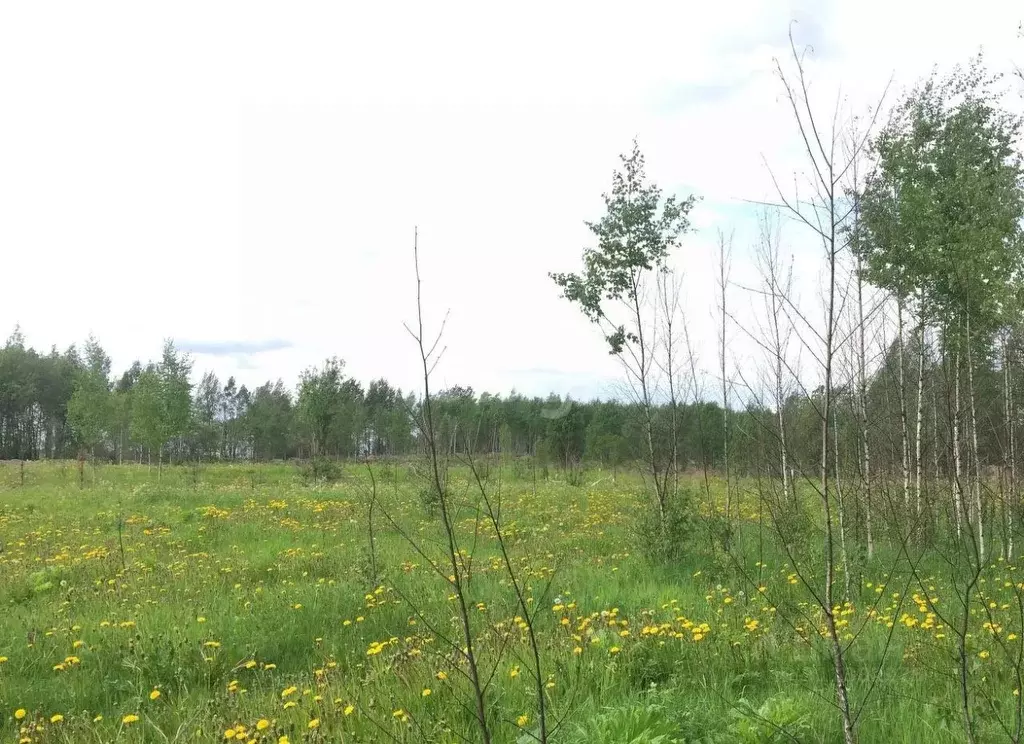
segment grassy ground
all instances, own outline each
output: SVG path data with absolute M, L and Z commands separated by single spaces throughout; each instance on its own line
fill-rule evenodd
M 252 742 L 460 741 L 475 738 L 464 670 L 441 639 L 458 634 L 450 589 L 426 562 L 441 555 L 437 521 L 423 504 L 421 483 L 412 468 L 377 467 L 376 549 L 370 554 L 366 525 L 371 481 L 365 468 L 349 465 L 336 485 L 313 487 L 289 465 L 166 468 L 160 477 L 143 466 L 88 467 L 83 489 L 74 464 L 29 463 L 22 488 L 16 464 L 0 465 L 0 738 L 30 742 Z M 820 636 L 820 617 L 792 566 L 771 550 L 770 528 L 759 529 L 751 496 L 731 558 L 710 550 L 699 526 L 690 538 L 695 547 L 670 567 L 654 567 L 639 554 L 639 479 L 591 471 L 578 486 L 510 466 L 490 472 L 490 492 L 500 493 L 513 559 L 538 615 L 546 696 L 559 725 L 555 740 L 571 742 L 689 742 L 840 741 L 830 661 Z M 861 739 L 870 742 L 963 742 L 954 636 L 930 610 L 924 595 L 952 612 L 955 596 L 945 564 L 924 562 L 918 583 L 883 551 L 854 584 L 851 601 L 838 607 Z M 479 530 L 468 506 L 459 513 L 459 530 L 472 572 L 472 614 L 496 742 L 530 741 L 538 719 L 525 632 L 492 533 Z M 1015 601 L 1016 566 L 993 560 L 980 587 L 982 598 L 972 610 L 968 655 L 980 741 L 1008 740 L 998 719 L 1012 727 L 1018 687 L 1009 660 L 1020 647 L 1020 613 Z M 453 474 L 454 492 L 471 502 L 467 472 Z M 413 549 L 395 526 L 423 546 L 423 555 Z

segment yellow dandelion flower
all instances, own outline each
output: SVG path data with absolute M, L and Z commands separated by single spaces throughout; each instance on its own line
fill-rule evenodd
M 609 653 L 614 655 L 619 653 L 621 649 L 617 646 L 613 646 L 609 649 Z
M 518 717 L 516 722 L 519 727 L 523 727 L 527 725 L 529 721 L 529 715 L 523 714 Z
M 103 720 L 103 716 L 104 715 L 100 714 L 96 716 L 95 716 L 93 720 L 94 723 L 98 723 L 102 721 Z
M 314 718 L 308 722 L 307 727 L 309 729 L 317 729 L 320 725 L 320 718 Z
M 138 715 L 134 714 L 127 714 L 122 719 L 122 725 L 129 725 L 136 722 L 140 720 Z
M 152 702 L 156 700 L 161 696 L 161 692 L 157 689 L 153 689 L 149 694 L 149 698 Z
M 422 697 L 426 697 L 430 696 L 432 692 L 430 688 L 424 688 L 421 694 Z
M 50 721 L 53 725 L 54 724 L 58 723 L 64 720 L 64 716 L 58 713 L 51 716 Z
M 24 719 L 27 714 L 26 709 L 21 708 L 14 711 L 14 717 L 16 720 L 20 720 Z
M 260 731 L 267 729 L 270 725 L 270 722 L 266 719 L 260 719 L 256 724 L 256 729 Z
M 351 715 L 354 711 L 355 710 L 353 705 L 350 704 L 345 707 L 344 711 L 344 715 L 347 716 Z
M 235 739 L 235 731 L 233 728 L 229 728 L 224 731 L 223 738 L 227 740 Z
M 443 671 L 438 671 L 435 676 L 439 680 L 443 681 L 447 679 L 448 675 Z

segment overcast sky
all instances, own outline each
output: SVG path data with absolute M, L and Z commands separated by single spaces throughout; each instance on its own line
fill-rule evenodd
M 415 350 L 402 325 L 414 319 L 413 226 L 419 226 L 427 322 L 435 325 L 450 311 L 438 382 L 498 392 L 605 394 L 618 373 L 598 334 L 558 293 L 546 272 L 574 270 L 590 235 L 582 221 L 599 218 L 617 156 L 638 136 L 652 178 L 668 192 L 701 195 L 679 262 L 686 270 L 687 308 L 698 347 L 714 348 L 712 268 L 716 229 L 735 230 L 734 278 L 751 276 L 752 209 L 743 201 L 772 196 L 765 160 L 782 175 L 796 168 L 796 138 L 773 70 L 773 57 L 787 54 L 789 22 L 799 43 L 814 46 L 814 90 L 829 113 L 840 85 L 854 110 L 867 110 L 895 75 L 894 95 L 938 64 L 943 69 L 983 49 L 994 70 L 1024 59 L 1016 31 L 1024 12 L 1004 0 L 976 0 L 969 5 L 895 0 L 721 0 L 711 3 L 266 3 L 248 2 L 8 2 L 0 10 L 0 336 L 19 322 L 30 344 L 46 350 L 97 335 L 119 371 L 136 359 L 156 358 L 165 336 L 193 351 L 197 374 L 208 368 L 252 386 L 280 377 L 291 386 L 302 369 L 334 354 L 346 360 L 348 372 L 364 381 L 380 376 L 417 390 Z M 805 234 L 788 224 L 783 239 L 806 277 L 817 271 Z

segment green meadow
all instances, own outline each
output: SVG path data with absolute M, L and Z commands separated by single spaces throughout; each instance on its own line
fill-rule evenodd
M 75 463 L 27 463 L 23 486 L 17 462 L 0 468 L 0 733 L 5 742 L 458 742 L 476 736 L 452 589 L 432 564 L 442 554 L 440 521 L 427 502 L 416 463 L 347 464 L 334 484 L 313 484 L 297 466 L 287 464 L 186 467 L 86 466 L 82 485 Z M 675 561 L 652 561 L 643 553 L 642 486 L 639 477 L 594 469 L 573 475 L 514 461 L 487 466 L 486 491 L 501 503 L 503 533 L 514 574 L 523 587 L 539 643 L 548 732 L 556 742 L 841 742 L 832 665 L 814 599 L 813 541 L 799 548 L 809 561 L 798 569 L 777 551 L 753 483 L 738 483 L 739 518 L 728 549 L 717 547 L 703 528 L 721 501 L 722 482 L 687 477 L 696 518 Z M 923 566 L 910 550 L 882 552 L 856 570 L 849 599 L 836 599 L 853 704 L 864 742 L 963 741 L 955 637 L 932 609 L 946 608 L 956 616 L 956 588 L 948 565 Z M 538 735 L 538 685 L 527 633 L 493 529 L 480 516 L 468 467 L 450 473 L 461 561 L 469 586 L 470 617 L 494 742 L 527 742 Z M 1019 701 L 1014 661 L 1020 650 L 1021 619 L 1015 565 L 997 559 L 985 568 L 969 614 L 968 660 L 980 741 L 1004 737 Z

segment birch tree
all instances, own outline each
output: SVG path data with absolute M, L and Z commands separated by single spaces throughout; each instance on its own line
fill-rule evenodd
M 603 195 L 607 213 L 598 221 L 585 223 L 597 240 L 597 246 L 584 249 L 581 273 L 551 273 L 551 277 L 566 299 L 578 306 L 587 318 L 601 328 L 611 353 L 622 362 L 631 392 L 641 411 L 644 427 L 646 468 L 652 481 L 660 525 L 665 527 L 673 478 L 671 454 L 666 452 L 656 428 L 655 408 L 659 400 L 655 356 L 659 347 L 657 340 L 657 303 L 650 298 L 652 273 L 665 271 L 669 255 L 690 227 L 689 214 L 696 200 L 692 195 L 682 200 L 673 195 L 663 199 L 661 188 L 647 180 L 644 157 L 635 139 L 630 154 L 620 156 L 622 168 L 613 174 L 611 192 Z

